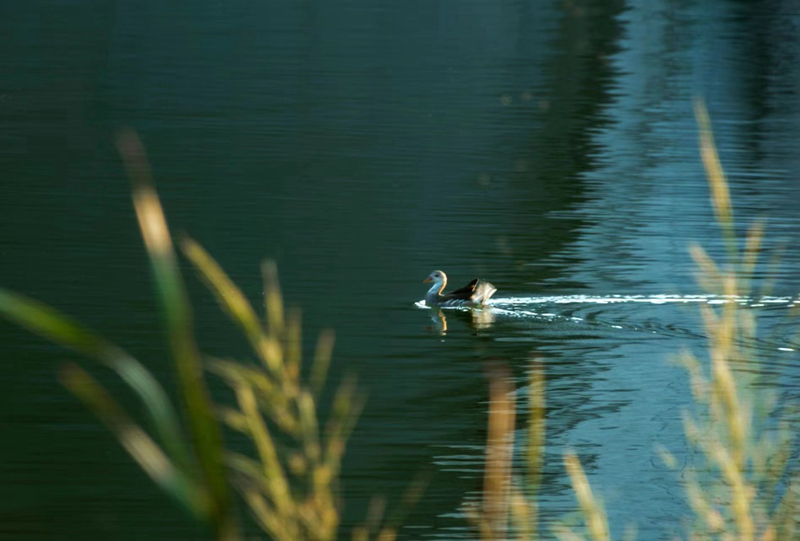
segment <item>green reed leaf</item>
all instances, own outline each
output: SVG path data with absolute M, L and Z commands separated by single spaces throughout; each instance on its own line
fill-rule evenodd
M 189 449 L 185 444 L 177 414 L 171 404 L 164 389 L 148 370 L 137 360 L 120 348 L 95 334 L 55 309 L 19 294 L 0 289 L 0 315 L 32 332 L 63 346 L 76 351 L 103 364 L 116 372 L 140 398 L 160 440 L 173 460 L 187 472 L 191 465 Z
M 238 530 L 231 509 L 231 500 L 223 466 L 222 432 L 213 414 L 213 407 L 203 376 L 203 368 L 193 335 L 192 316 L 163 209 L 153 185 L 145 155 L 137 136 L 131 132 L 124 132 L 118 137 L 117 144 L 133 183 L 133 201 L 140 228 L 149 257 L 166 322 L 168 338 L 176 367 L 190 432 L 204 481 L 213 499 L 211 522 L 217 539 L 239 539 Z
M 179 468 L 147 434 L 142 428 L 135 424 L 113 398 L 90 375 L 77 365 L 72 364 L 65 367 L 61 375 L 61 382 L 102 420 L 118 439 L 123 447 L 160 488 L 170 495 L 198 518 L 205 518 L 208 508 L 207 493 Z

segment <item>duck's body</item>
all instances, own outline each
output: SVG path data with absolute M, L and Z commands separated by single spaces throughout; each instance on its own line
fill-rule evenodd
M 464 306 L 471 307 L 484 305 L 489 298 L 493 295 L 496 289 L 492 284 L 478 278 L 472 280 L 469 284 L 450 293 L 444 294 L 443 291 L 447 283 L 447 277 L 445 273 L 437 270 L 431 273 L 424 282 L 433 282 L 433 285 L 426 294 L 425 301 L 428 306 L 438 306 L 442 307 L 457 306 Z

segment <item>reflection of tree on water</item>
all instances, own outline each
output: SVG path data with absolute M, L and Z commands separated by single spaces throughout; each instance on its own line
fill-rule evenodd
M 430 317 L 433 324 L 429 329 L 437 331 L 441 334 L 446 334 L 448 327 L 447 316 L 451 316 L 451 320 L 461 320 L 468 323 L 475 330 L 488 329 L 495 321 L 495 314 L 491 307 L 464 309 L 458 309 L 448 310 L 446 315 L 445 311 L 438 307 L 432 307 Z

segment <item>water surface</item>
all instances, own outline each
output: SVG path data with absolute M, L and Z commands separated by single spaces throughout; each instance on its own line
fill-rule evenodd
M 756 346 L 766 366 L 784 374 L 775 384 L 786 399 L 798 396 L 797 339 L 784 317 L 798 289 L 800 165 L 795 143 L 800 135 L 798 12 L 790 2 L 772 2 L 769 9 L 732 2 L 551 2 L 325 3 L 201 2 L 190 7 L 168 3 L 76 1 L 3 6 L 0 78 L 0 217 L 0 285 L 28 293 L 78 317 L 133 352 L 167 384 L 174 382 L 126 180 L 112 143 L 115 129 L 133 127 L 145 142 L 172 227 L 198 239 L 257 303 L 261 293 L 259 259 L 276 258 L 288 302 L 303 308 L 309 346 L 320 327 L 331 326 L 338 336 L 332 379 L 355 372 L 369 402 L 351 442 L 341 482 L 347 504 L 344 530 L 363 519 L 370 497 L 385 494 L 393 505 L 416 472 L 429 472 L 432 482 L 401 533 L 404 538 L 474 539 L 459 509 L 480 490 L 487 404 L 487 365 L 506 362 L 522 391 L 530 357 L 543 357 L 547 374 L 548 436 L 542 503 L 545 523 L 575 508 L 560 456 L 567 447 L 577 450 L 593 485 L 604 495 L 614 533 L 638 523 L 640 539 L 669 539 L 686 509 L 675 473 L 665 470 L 653 449 L 659 443 L 688 460 L 679 416 L 691 399 L 684 372 L 667 361 L 684 349 L 705 353 L 697 305 L 721 299 L 700 296 L 687 246 L 699 242 L 715 257 L 725 256 L 697 150 L 692 98 L 705 95 L 731 185 L 739 234 L 756 218 L 768 218 L 765 260 L 782 248 L 779 270 L 757 267 L 755 295 L 742 301 L 759 315 L 764 336 Z M 196 539 L 199 532 L 132 464 L 109 435 L 56 381 L 58 367 L 75 356 L 0 321 L 0 354 L 5 361 L 0 414 L 1 537 L 12 539 Z M 447 325 L 415 305 L 426 289 L 421 280 L 437 267 L 446 271 L 454 285 L 480 275 L 499 287 L 490 317 L 446 312 Z M 247 356 L 243 342 L 187 267 L 201 345 L 209 354 Z M 99 372 L 104 382 L 123 391 L 110 374 Z M 773 304 L 757 295 L 768 284 Z

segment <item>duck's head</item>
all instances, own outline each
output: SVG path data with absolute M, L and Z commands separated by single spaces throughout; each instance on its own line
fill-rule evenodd
M 444 272 L 439 270 L 435 270 L 422 282 L 433 282 L 436 284 L 443 284 L 447 282 L 447 278 Z

